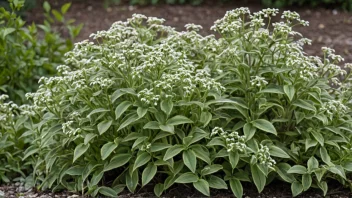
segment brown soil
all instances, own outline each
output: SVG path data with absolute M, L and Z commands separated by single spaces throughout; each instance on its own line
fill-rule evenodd
M 242 1 L 237 1 L 237 3 L 226 4 L 216 3 L 221 1 L 209 1 L 201 6 L 181 5 L 134 6 L 131 6 L 127 4 L 110 6 L 109 8 L 104 8 L 101 0 L 75 0 L 71 8 L 66 17 L 76 19 L 77 23 L 84 23 L 84 27 L 77 41 L 88 39 L 90 34 L 99 30 L 108 29 L 113 22 L 127 19 L 134 13 L 140 13 L 149 16 L 161 17 L 166 19 L 166 24 L 174 27 L 178 30 L 184 30 L 184 25 L 188 23 L 195 23 L 203 26 L 201 34 L 205 35 L 214 33 L 209 30 L 214 21 L 224 16 L 225 12 L 232 9 L 245 6 L 250 8 L 252 12 L 260 10 L 262 8 L 259 4 L 252 0 Z M 302 18 L 310 22 L 310 26 L 304 28 L 300 27 L 296 29 L 306 37 L 313 40 L 313 46 L 307 46 L 305 50 L 308 54 L 321 56 L 321 47 L 326 46 L 336 49 L 336 53 L 345 57 L 345 62 L 352 62 L 352 13 L 345 12 L 333 9 L 329 9 L 319 8 L 315 9 L 299 8 L 289 8 L 300 13 Z M 289 184 L 279 182 L 275 182 L 266 187 L 262 193 L 258 194 L 256 188 L 250 184 L 244 184 L 244 197 L 272 198 L 277 197 L 292 197 Z M 203 197 L 197 192 L 192 188 L 180 185 L 169 190 L 162 196 L 169 197 Z M 338 183 L 329 183 L 329 188 L 328 197 L 352 197 L 352 193 L 347 189 L 343 189 Z M 120 196 L 121 198 L 140 197 L 154 197 L 152 188 L 143 188 L 134 195 L 126 191 Z M 28 13 L 27 21 L 32 21 L 41 22 L 43 18 L 41 8 L 38 8 Z M 298 197 L 310 197 L 314 198 L 323 197 L 320 190 L 313 189 L 306 192 Z M 230 191 L 211 191 L 213 197 L 234 197 Z M 0 189 L 5 192 L 5 197 L 10 197 L 8 193 L 9 189 L 13 189 L 10 191 L 16 193 L 16 190 L 10 186 L 2 186 Z M 50 1 L 54 7 L 58 7 L 67 1 L 55 1 Z M 53 194 L 38 193 L 37 196 L 48 197 L 54 197 Z M 70 195 L 63 193 L 57 197 L 66 197 Z M 30 197 L 24 193 L 23 197 Z

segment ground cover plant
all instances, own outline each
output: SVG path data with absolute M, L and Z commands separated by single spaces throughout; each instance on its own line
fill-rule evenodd
M 10 99 L 18 104 L 22 104 L 26 102 L 25 93 L 30 92 L 34 92 L 38 87 L 38 81 L 41 76 L 55 75 L 56 71 L 56 67 L 64 62 L 64 54 L 73 48 L 73 40 L 79 33 L 83 25 L 74 25 L 72 19 L 65 19 L 64 16 L 70 7 L 69 3 L 63 5 L 60 10 L 51 9 L 49 2 L 44 2 L 45 19 L 43 24 L 27 24 L 23 17 L 17 13 L 24 7 L 25 0 L 18 0 L 14 1 L 10 0 L 9 3 L 11 9 L 7 10 L 3 7 L 0 8 L 0 63 L 0 92 L 9 95 Z M 65 38 L 62 35 L 64 29 L 71 35 Z M 57 23 L 61 23 L 59 30 L 52 26 Z
M 311 42 L 292 29 L 296 25 L 308 25 L 297 13 L 286 11 L 282 13 L 282 21 L 272 23 L 271 18 L 279 13 L 277 9 L 267 9 L 251 14 L 247 8 L 240 8 L 229 12 L 212 27 L 221 37 L 201 36 L 197 32 L 202 26 L 187 24 L 185 32 L 177 32 L 173 28 L 162 25 L 165 20 L 136 14 L 125 22 L 117 22 L 108 30 L 91 34 L 94 42 L 84 41 L 76 44 L 74 49 L 66 54 L 66 65 L 58 66 L 59 76 L 41 78 L 39 91 L 25 95 L 34 103 L 24 111 L 32 119 L 24 124 L 25 136 L 31 139 L 32 144 L 25 150 L 23 160 L 33 163 L 34 171 L 31 177 L 40 189 L 59 190 L 63 189 L 95 195 L 115 196 L 125 189 L 135 193 L 136 189 L 152 184 L 156 195 L 160 196 L 174 185 L 190 185 L 208 197 L 213 189 L 231 189 L 236 197 L 243 197 L 243 182 L 253 182 L 260 193 L 269 182 L 277 179 L 290 183 L 294 197 L 310 188 L 320 188 L 325 195 L 328 190 L 328 181 L 335 180 L 347 187 L 351 186 L 349 175 L 352 170 L 351 147 L 351 73 L 336 65 L 344 59 L 329 48 L 323 48 L 323 58 L 307 56 L 303 51 L 303 45 Z M 345 69 L 351 68 L 352 64 L 346 64 Z

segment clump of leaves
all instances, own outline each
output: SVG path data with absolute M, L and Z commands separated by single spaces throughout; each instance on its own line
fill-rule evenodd
M 47 2 L 44 3 L 45 15 L 45 20 L 43 25 L 35 24 L 27 25 L 17 13 L 24 5 L 24 0 L 18 0 L 14 1 L 10 0 L 11 12 L 2 7 L 0 9 L 0 69 L 0 93 L 5 93 L 10 96 L 10 100 L 18 104 L 25 103 L 25 93 L 35 91 L 38 87 L 38 81 L 41 76 L 55 75 L 56 71 L 56 67 L 64 62 L 64 54 L 73 48 L 73 40 L 79 33 L 83 25 L 73 26 L 73 20 L 65 20 L 64 16 L 71 4 L 66 4 L 62 6 L 60 11 L 54 9 L 52 10 Z M 59 32 L 52 26 L 56 21 L 60 22 L 65 29 L 70 33 L 70 38 L 64 39 Z
M 95 42 L 84 41 L 76 44 L 74 49 L 67 53 L 66 65 L 58 67 L 60 76 L 41 79 L 39 91 L 26 95 L 33 100 L 33 111 L 41 122 L 33 124 L 32 133 L 36 140 L 24 154 L 36 161 L 37 171 L 43 174 L 36 177 L 43 189 L 66 189 L 96 195 L 116 196 L 125 188 L 132 192 L 148 184 L 154 185 L 154 193 L 159 196 L 175 184 L 189 184 L 205 195 L 210 196 L 210 189 L 231 189 L 237 198 L 243 195 L 242 182 L 253 182 L 260 192 L 275 178 L 292 184 L 292 192 L 295 196 L 312 187 L 322 189 L 325 195 L 328 189 L 327 182 L 332 179 L 339 181 L 342 185 L 351 185 L 346 176 L 352 169 L 351 146 L 351 74 L 336 65 L 343 57 L 334 54 L 332 49 L 323 48 L 324 58 L 306 56 L 302 46 L 310 41 L 291 29 L 297 24 L 308 25 L 297 13 L 284 11 L 281 22 L 271 23 L 271 17 L 279 13 L 277 9 L 267 9 L 251 14 L 247 8 L 240 8 L 229 12 L 211 28 L 222 36 L 218 39 L 212 35 L 204 37 L 197 33 L 201 26 L 188 23 L 186 32 L 177 32 L 173 28 L 162 25 L 165 20 L 136 14 L 125 22 L 116 22 L 108 31 L 101 31 L 91 35 Z

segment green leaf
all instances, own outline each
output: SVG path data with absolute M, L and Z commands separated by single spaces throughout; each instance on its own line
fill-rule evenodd
M 159 125 L 159 128 L 163 131 L 168 132 L 172 134 L 174 134 L 174 126 L 172 125 Z
M 319 167 L 319 163 L 317 159 L 313 156 L 311 157 L 310 158 L 307 163 L 308 171 L 309 172 L 313 171 Z
M 150 150 L 151 152 L 155 152 L 163 150 L 171 147 L 172 145 L 164 143 L 153 143 L 151 146 Z
M 111 111 L 103 108 L 97 108 L 99 109 L 95 109 L 87 115 L 87 118 L 89 118 L 93 115 L 97 113 L 104 113 L 109 111 Z
M 183 160 L 185 165 L 194 173 L 195 173 L 196 169 L 197 159 L 196 161 L 196 156 L 193 150 L 190 149 L 188 150 L 183 151 Z
M 352 161 L 348 161 L 348 162 L 343 163 L 343 168 L 348 171 L 351 172 L 352 172 Z
M 169 125 L 178 125 L 188 123 L 193 123 L 193 121 L 186 117 L 181 115 L 178 115 L 171 118 L 172 119 L 167 120 L 166 124 Z
M 164 190 L 164 185 L 160 183 L 159 183 L 155 185 L 154 188 L 154 194 L 158 197 L 160 197 Z
M 320 150 L 321 159 L 328 165 L 334 166 L 333 165 L 335 164 L 331 163 L 331 159 L 325 147 L 321 147 Z
M 111 188 L 103 186 L 102 186 L 100 187 L 99 188 L 99 193 L 101 193 L 103 195 L 110 197 L 116 197 L 118 193 L 118 192 Z
M 346 180 L 346 176 L 344 171 L 342 167 L 343 166 L 337 165 L 334 167 L 329 167 L 329 171 L 342 177 L 342 178 Z
M 115 112 L 115 116 L 116 120 L 120 118 L 122 115 L 132 104 L 130 101 L 124 101 L 122 102 L 116 107 Z
M 264 174 L 259 168 L 256 164 L 252 165 L 251 166 L 251 171 L 253 180 L 257 188 L 259 193 L 263 190 L 266 184 L 266 178 Z
M 192 146 L 192 150 L 193 150 L 196 156 L 196 157 L 200 159 L 208 164 L 211 164 L 211 161 L 209 157 L 209 153 L 206 149 L 201 147 L 202 146 Z
M 230 178 L 230 186 L 233 193 L 237 198 L 241 198 L 243 195 L 243 188 L 241 182 L 237 179 L 232 178 L 231 180 Z
M 107 171 L 120 167 L 126 164 L 131 158 L 132 157 L 131 154 L 118 154 L 112 158 L 109 163 L 110 164 L 107 164 L 104 168 L 104 172 Z
M 170 100 L 164 100 L 160 103 L 161 109 L 166 115 L 170 115 L 171 112 L 173 107 L 173 102 Z
M 63 14 L 61 14 L 56 10 L 52 10 L 52 13 L 56 19 L 57 20 L 60 22 L 63 22 L 63 18 L 64 19 L 62 15 Z
M 72 5 L 70 4 L 72 3 L 68 3 L 64 4 L 61 8 L 61 12 L 64 16 L 70 7 Z
M 144 152 L 140 154 L 139 153 L 136 159 L 133 167 L 133 171 L 135 171 L 138 167 L 142 166 L 150 161 L 151 157 L 149 153 L 145 152 Z
M 201 174 L 202 176 L 207 175 L 214 174 L 212 173 L 218 172 L 218 171 L 223 169 L 223 166 L 218 164 L 212 164 L 214 165 L 209 165 L 205 166 L 201 172 Z
M 303 188 L 302 184 L 297 181 L 293 182 L 291 185 L 291 189 L 293 197 L 297 196 L 298 195 L 303 192 Z
M 207 126 L 212 119 L 212 114 L 208 112 L 202 112 L 200 117 L 200 121 L 203 125 L 203 127 Z
M 126 185 L 130 192 L 133 193 L 134 193 L 135 190 L 138 184 L 138 171 L 133 171 L 132 175 L 131 175 L 127 173 L 125 174 L 126 176 Z
M 193 185 L 198 191 L 207 196 L 210 196 L 210 192 L 209 185 L 207 181 L 203 179 L 199 179 L 197 182 L 193 182 Z
M 157 129 L 155 130 L 160 129 L 159 127 L 159 123 L 155 121 L 152 121 L 148 122 L 148 123 L 144 125 L 143 129 Z
M 294 113 L 296 120 L 296 124 L 299 124 L 305 117 L 305 113 L 297 111 L 294 111 Z
M 97 136 L 97 135 L 93 133 L 88 133 L 90 134 L 85 135 L 84 142 L 84 144 L 88 144 L 93 138 Z
M 293 175 L 292 174 L 288 174 L 287 171 L 292 167 L 289 164 L 285 163 L 281 163 L 277 164 L 275 168 L 276 170 L 276 171 L 283 180 L 289 183 L 293 183 L 291 182 L 295 181 L 295 179 Z
M 183 150 L 184 150 L 184 149 L 183 145 L 175 145 L 171 147 L 167 149 L 167 150 L 163 158 L 164 161 L 166 161 L 172 158 L 178 154 Z
M 310 187 L 312 183 L 312 179 L 310 174 L 304 174 L 302 177 L 302 183 L 304 191 L 308 190 Z
M 273 156 L 283 158 L 290 158 L 290 157 L 285 151 L 278 147 L 273 145 L 270 145 L 269 148 L 270 155 Z
M 209 147 L 214 146 L 219 146 L 226 147 L 225 142 L 221 139 L 223 138 L 217 137 L 213 138 L 208 142 L 209 143 L 205 146 Z
M 254 127 L 263 131 L 277 135 L 277 131 L 276 130 L 272 123 L 269 122 L 269 121 L 262 119 L 257 119 L 259 120 L 255 120 L 250 123 L 252 123 Z
M 314 139 L 310 139 L 308 137 L 305 141 L 305 151 L 306 151 L 310 148 L 316 146 L 318 142 Z
M 229 159 L 232 169 L 235 169 L 239 161 L 239 156 L 238 152 L 234 152 L 232 151 L 230 152 L 229 153 Z
M 77 146 L 76 147 L 74 151 L 74 155 L 73 162 L 74 162 L 82 155 L 86 152 L 90 145 L 91 144 L 84 145 L 86 144 L 82 143 Z
M 112 120 L 105 120 L 103 121 L 98 124 L 98 131 L 100 135 L 101 135 L 107 131 L 110 127 L 112 123 Z
M 256 132 L 256 128 L 250 123 L 246 123 L 243 128 L 243 131 L 246 138 L 246 141 L 250 140 L 255 134 Z
M 65 174 L 73 176 L 77 176 L 82 174 L 84 169 L 84 167 L 76 165 L 76 166 L 71 167 L 65 171 Z
M 152 163 L 149 163 L 145 169 L 144 170 L 142 174 L 142 186 L 144 186 L 150 182 L 154 177 L 157 171 L 157 166 Z
M 148 110 L 148 108 L 140 107 L 137 108 L 137 113 L 139 117 L 140 118 L 144 117 L 146 114 Z
M 321 181 L 323 182 L 318 183 L 318 187 L 323 191 L 324 195 L 325 197 L 326 195 L 328 190 L 328 186 L 326 182 L 325 181 Z
M 208 182 L 210 187 L 216 189 L 225 189 L 227 190 L 228 188 L 226 182 L 222 179 L 216 176 L 212 175 L 210 175 Z
M 50 4 L 46 1 L 43 3 L 43 7 L 44 9 L 48 14 L 50 12 L 51 8 Z
M 291 104 L 293 105 L 307 110 L 316 112 L 316 110 L 315 106 L 307 101 L 305 100 L 299 99 L 297 100 L 293 103 Z
M 137 114 L 133 114 L 127 118 L 120 126 L 117 131 L 119 131 L 124 128 L 131 124 L 132 123 L 138 120 L 139 118 Z
M 260 91 L 259 93 L 266 93 L 281 94 L 285 94 L 284 89 L 283 91 L 282 87 L 270 87 L 266 88 Z
M 189 172 L 185 173 L 184 173 L 178 177 L 175 181 L 175 183 L 190 183 L 197 182 L 198 180 L 198 176 L 196 174 Z
M 122 142 L 126 142 L 137 139 L 141 137 L 145 137 L 141 134 L 143 133 L 131 132 L 133 133 L 128 134 L 123 140 Z
M 314 130 L 312 131 L 311 132 L 311 133 L 316 141 L 318 141 L 322 147 L 324 144 L 324 138 L 322 134 L 319 132 Z
M 16 29 L 14 28 L 4 28 L 2 31 L 2 37 L 4 40 L 6 36 L 16 31 Z
M 109 142 L 105 144 L 104 144 L 101 149 L 101 159 L 104 160 L 117 148 L 117 145 L 113 142 Z
M 295 165 L 291 167 L 287 172 L 287 173 L 294 174 L 292 173 L 299 174 L 306 174 L 307 172 L 307 171 L 306 167 L 305 167 L 301 165 Z
M 295 89 L 293 85 L 284 85 L 284 86 L 283 88 L 286 95 L 288 97 L 291 102 L 295 94 Z

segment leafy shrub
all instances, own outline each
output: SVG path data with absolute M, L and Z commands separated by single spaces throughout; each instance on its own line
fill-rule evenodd
M 64 59 L 64 54 L 68 51 L 72 49 L 73 45 L 72 40 L 79 34 L 82 25 L 76 26 L 72 25 L 73 20 L 65 21 L 63 16 L 69 8 L 70 4 L 63 5 L 60 12 L 56 10 L 51 10 L 50 5 L 46 1 L 44 4 L 46 18 L 43 25 L 34 24 L 26 26 L 26 22 L 22 20 L 21 16 L 16 15 L 16 11 L 20 10 L 24 5 L 24 1 L 9 1 L 12 11 L 8 11 L 0 7 L 0 54 L 2 54 L 0 57 L 0 93 L 5 93 L 9 95 L 11 100 L 17 103 L 23 103 L 25 100 L 24 94 L 28 92 L 32 92 L 36 90 L 38 86 L 38 81 L 41 76 L 52 75 L 56 73 L 56 66 L 63 63 Z M 51 26 L 55 23 L 54 16 L 64 27 L 68 29 L 71 37 L 66 39 L 62 38 L 60 33 Z M 50 14 L 51 11 L 53 15 Z
M 67 53 L 66 65 L 58 67 L 60 75 L 55 77 L 42 77 L 39 91 L 26 95 L 33 100 L 33 112 L 40 121 L 32 126 L 31 132 L 34 137 L 33 144 L 24 154 L 35 161 L 36 173 L 42 189 L 79 191 L 94 195 L 101 194 L 114 197 L 125 188 L 132 192 L 151 183 L 157 196 L 168 190 L 174 184 L 189 184 L 205 195 L 210 195 L 210 188 L 231 190 L 237 198 L 243 195 L 242 182 L 253 182 L 260 193 L 274 178 L 291 183 L 294 197 L 312 187 L 321 189 L 326 194 L 329 180 L 337 180 L 343 185 L 351 185 L 345 174 L 352 172 L 351 139 L 351 75 L 336 65 L 343 57 L 334 54 L 332 49 L 323 48 L 324 58 L 306 56 L 302 46 L 310 41 L 291 29 L 297 24 L 308 25 L 297 13 L 285 11 L 281 22 L 270 23 L 272 17 L 278 13 L 278 9 L 266 9 L 250 15 L 248 8 L 240 8 L 229 12 L 211 28 L 222 36 L 218 39 L 213 35 L 203 37 L 196 32 L 202 27 L 188 23 L 186 32 L 177 32 L 173 28 L 162 25 L 165 20 L 136 14 L 125 22 L 116 22 L 108 31 L 101 31 L 91 35 L 95 42 L 84 41 L 76 44 L 73 50 Z
M 188 4 L 186 3 L 193 5 L 199 5 L 204 2 L 203 1 L 203 0 L 129 0 L 129 3 L 133 5 L 148 5 L 150 4 L 155 5 L 159 3 L 174 4 Z M 121 2 L 121 0 L 104 0 L 104 4 L 107 8 L 110 4 L 120 4 Z
M 31 165 L 29 162 L 27 163 L 22 162 L 23 156 L 23 151 L 27 148 L 29 143 L 33 140 L 25 134 L 26 130 L 25 125 L 28 126 L 29 122 L 25 123 L 28 119 L 28 115 L 31 111 L 31 106 L 27 105 L 23 105 L 19 107 L 18 105 L 12 102 L 5 103 L 4 101 L 9 97 L 6 95 L 0 95 L 0 184 L 4 182 L 9 183 L 12 179 L 19 180 L 26 184 L 26 186 L 33 186 L 32 177 L 26 177 L 32 173 Z
M 265 6 L 270 7 L 281 7 L 288 6 L 297 5 L 301 6 L 306 5 L 313 7 L 320 6 L 336 6 L 345 10 L 352 11 L 352 0 L 262 0 L 262 4 Z

